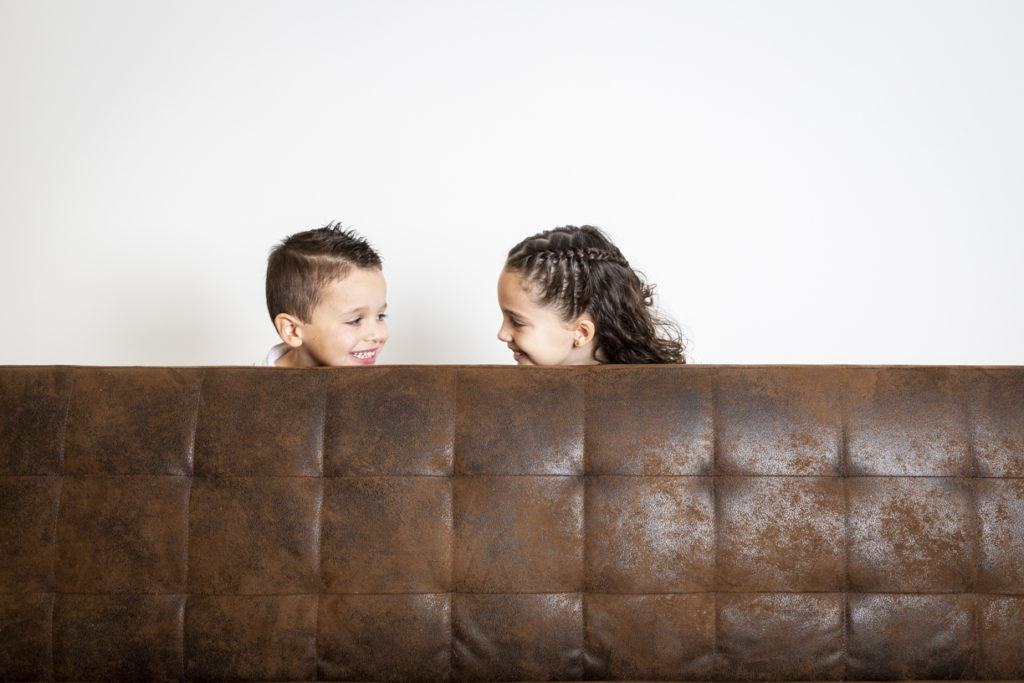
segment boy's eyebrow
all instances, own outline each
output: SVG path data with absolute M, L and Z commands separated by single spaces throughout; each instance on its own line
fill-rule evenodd
M 373 306 L 367 305 L 363 305 L 361 306 L 355 306 L 349 309 L 346 309 L 341 312 L 342 315 L 349 315 L 362 312 L 371 310 Z M 384 310 L 387 308 L 388 304 L 386 302 L 379 310 Z

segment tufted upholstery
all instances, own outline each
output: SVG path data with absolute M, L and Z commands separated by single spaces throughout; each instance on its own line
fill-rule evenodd
M 0 679 L 78 681 L 109 679 L 199 680 L 562 679 L 780 680 L 1024 678 L 1024 368 L 712 367 L 602 367 L 586 369 L 396 366 L 356 370 L 0 367 Z

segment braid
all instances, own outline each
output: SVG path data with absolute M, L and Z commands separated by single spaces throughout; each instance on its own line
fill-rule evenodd
M 565 226 L 540 233 L 524 240 L 510 250 L 505 268 L 517 273 L 534 287 L 539 303 L 556 307 L 566 322 L 586 313 L 593 317 L 596 324 L 597 347 L 609 363 L 685 363 L 683 337 L 674 321 L 658 318 L 653 311 L 653 288 L 634 270 L 618 248 L 598 228 Z
M 570 247 L 568 248 L 549 248 L 535 252 L 531 257 L 538 262 L 560 262 L 564 261 L 581 263 L 596 262 L 610 262 L 625 268 L 630 267 L 628 262 L 621 253 L 598 247 Z

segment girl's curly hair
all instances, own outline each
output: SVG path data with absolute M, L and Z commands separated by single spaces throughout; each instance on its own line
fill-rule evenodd
M 640 273 L 632 269 L 622 253 L 599 228 L 584 225 L 559 227 L 539 233 L 522 241 L 510 250 L 505 265 L 505 270 L 518 274 L 531 289 L 539 305 L 554 306 L 567 322 L 585 313 L 593 317 L 596 329 L 595 338 L 599 359 L 612 364 L 685 363 L 685 345 L 680 328 L 673 320 L 657 316 L 653 303 L 653 285 L 648 284 Z

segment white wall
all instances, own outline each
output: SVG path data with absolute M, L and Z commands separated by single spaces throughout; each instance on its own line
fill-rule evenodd
M 610 232 L 629 259 L 657 283 L 663 307 L 686 327 L 696 362 L 1024 364 L 1024 9 L 1020 1 L 653 1 L 277 2 L 0 0 L 0 280 L 7 311 L 0 364 L 251 364 L 276 340 L 261 294 L 266 253 L 284 235 L 337 219 L 364 232 L 381 251 L 389 281 L 392 337 L 382 363 L 510 363 L 510 353 L 494 338 L 499 322 L 494 285 L 506 250 L 522 237 L 555 225 L 594 223 Z

